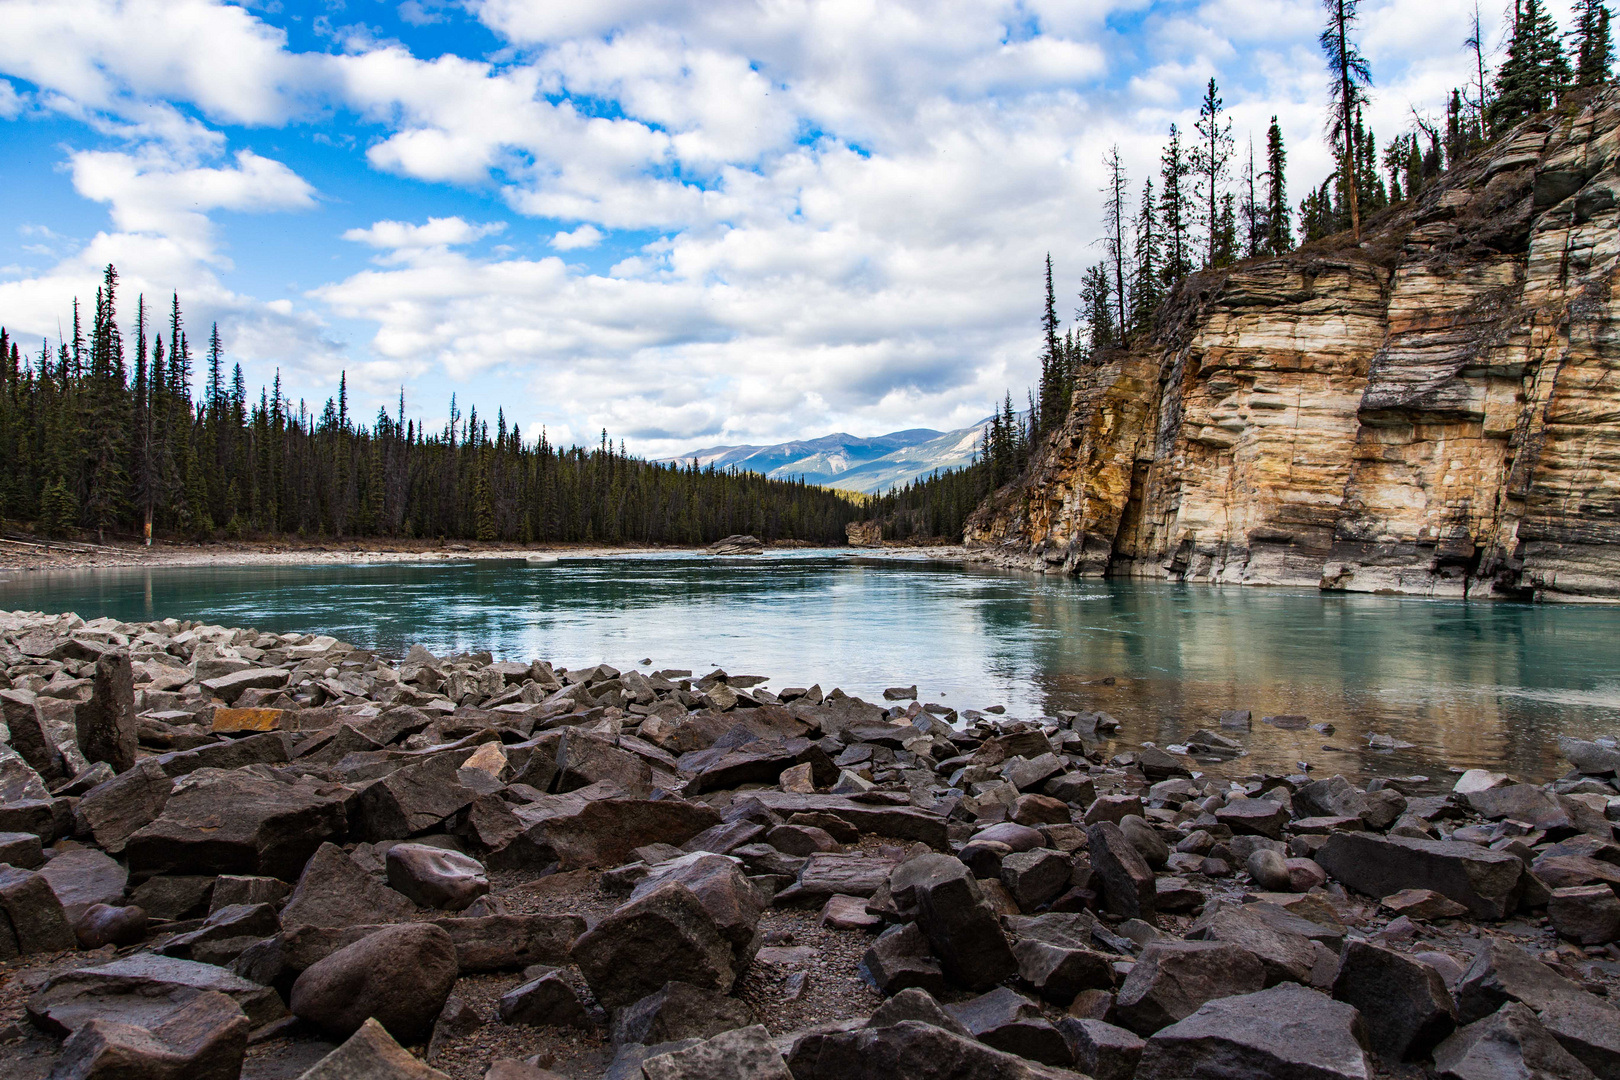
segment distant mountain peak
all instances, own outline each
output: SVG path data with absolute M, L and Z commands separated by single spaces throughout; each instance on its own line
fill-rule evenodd
M 947 432 L 924 428 L 908 429 L 865 438 L 839 432 L 811 439 L 796 440 L 770 445 L 720 445 L 701 449 L 662 460 L 668 462 L 691 463 L 758 472 L 776 479 L 802 479 L 809 483 L 867 493 L 886 491 L 938 470 L 969 465 L 977 448 L 983 423 Z

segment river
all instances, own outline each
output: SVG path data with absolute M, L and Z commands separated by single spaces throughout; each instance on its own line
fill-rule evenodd
M 1254 730 L 1239 736 L 1251 752 L 1219 772 L 1312 769 L 1356 776 L 1423 774 L 1447 783 L 1447 768 L 1491 767 L 1542 780 L 1562 773 L 1556 735 L 1620 734 L 1620 608 L 1333 594 L 1302 590 L 1065 579 L 822 550 L 732 559 L 670 554 L 563 559 L 540 566 L 517 561 L 145 568 L 13 574 L 0 579 L 0 607 L 141 620 L 170 617 L 273 630 L 321 631 L 395 656 L 417 642 L 438 653 L 487 649 L 503 660 L 542 657 L 568 667 L 600 662 L 768 676 L 772 688 L 817 683 L 878 701 L 884 687 L 917 684 L 923 700 L 962 709 L 1004 705 L 1010 717 L 1038 717 L 1063 709 L 1106 711 L 1122 721 L 1121 743 L 1175 744 L 1228 709 L 1251 709 Z M 1261 717 L 1296 713 L 1334 730 L 1279 730 Z M 1393 751 L 1368 747 L 1373 734 L 1413 744 Z

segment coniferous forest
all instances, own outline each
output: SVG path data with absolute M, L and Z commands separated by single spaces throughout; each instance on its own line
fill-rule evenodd
M 317 413 L 284 397 L 279 379 L 252 397 L 237 364 L 227 373 L 216 325 L 199 359 L 194 355 L 177 297 L 161 315 L 139 300 L 133 334 L 126 340 L 115 316 L 117 272 L 108 265 L 86 332 L 77 302 L 68 339 L 30 353 L 0 328 L 0 517 L 53 537 L 90 532 L 99 538 L 151 534 L 178 539 L 257 536 L 451 538 L 494 541 L 701 544 L 738 532 L 764 539 L 843 543 L 845 523 L 862 516 L 854 504 L 833 491 L 744 472 L 645 462 L 615 449 L 605 430 L 597 447 L 554 447 L 544 435 L 529 440 L 499 412 L 493 425 L 472 407 L 463 418 L 453 402 L 446 426 L 433 432 L 404 416 L 404 396 L 394 417 L 381 409 L 369 427 L 350 414 L 346 385 Z M 193 369 L 200 360 L 204 375 L 201 400 L 193 400 Z

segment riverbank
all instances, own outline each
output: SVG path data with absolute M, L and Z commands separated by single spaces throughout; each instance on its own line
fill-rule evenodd
M 0 1032 L 10 1080 L 43 1080 L 54 1064 L 103 1054 L 164 1067 L 205 1050 L 212 1074 L 283 1078 L 381 1074 L 395 1061 L 420 1080 L 631 1076 L 699 1080 L 719 1061 L 755 1076 L 876 1079 L 850 1063 L 888 1061 L 887 1080 L 951 1073 L 1047 1080 L 1184 1075 L 1153 1063 L 1239 1053 L 1254 1077 L 1300 1075 L 1327 1059 L 1346 1080 L 1405 1075 L 1403 1061 L 1433 1061 L 1442 1072 L 1480 1047 L 1559 1062 L 1558 1076 L 1604 1075 L 1620 1050 L 1619 864 L 1620 750 L 1605 742 L 1562 741 L 1572 773 L 1544 784 L 1482 770 L 1354 784 L 1339 776 L 1252 772 L 1241 755 L 1266 726 L 1237 711 L 1171 749 L 1121 743 L 1106 712 L 1022 719 L 922 703 L 911 685 L 887 689 L 878 701 L 721 672 L 563 667 L 414 648 L 394 662 L 325 635 L 0 612 L 7 745 L 0 753 L 0 909 Z

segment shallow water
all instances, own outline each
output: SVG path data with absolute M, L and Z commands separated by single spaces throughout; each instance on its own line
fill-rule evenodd
M 1447 767 L 1499 767 L 1542 780 L 1562 772 L 1555 736 L 1620 733 L 1620 608 L 1322 594 L 1317 591 L 1063 579 L 818 551 L 723 560 L 685 555 L 566 559 L 542 567 L 513 562 L 128 569 L 16 574 L 0 579 L 0 608 L 61 611 L 131 620 L 171 617 L 266 629 L 321 631 L 395 655 L 418 642 L 437 652 L 489 649 L 502 659 L 547 658 L 568 668 L 604 661 L 770 676 L 772 688 L 817 683 L 876 700 L 885 686 L 918 684 L 923 699 L 969 709 L 1004 703 L 1010 716 L 1041 716 L 1062 709 L 1104 709 L 1124 722 L 1121 742 L 1176 743 L 1229 708 L 1254 711 L 1249 755 L 1219 772 L 1294 769 L 1305 760 L 1319 772 L 1366 776 L 1422 773 L 1445 782 Z M 1286 712 L 1335 725 L 1333 734 L 1273 729 L 1260 718 Z M 1376 732 L 1415 744 L 1411 750 L 1373 751 L 1366 742 Z M 1112 675 L 1114 686 L 1086 685 Z

